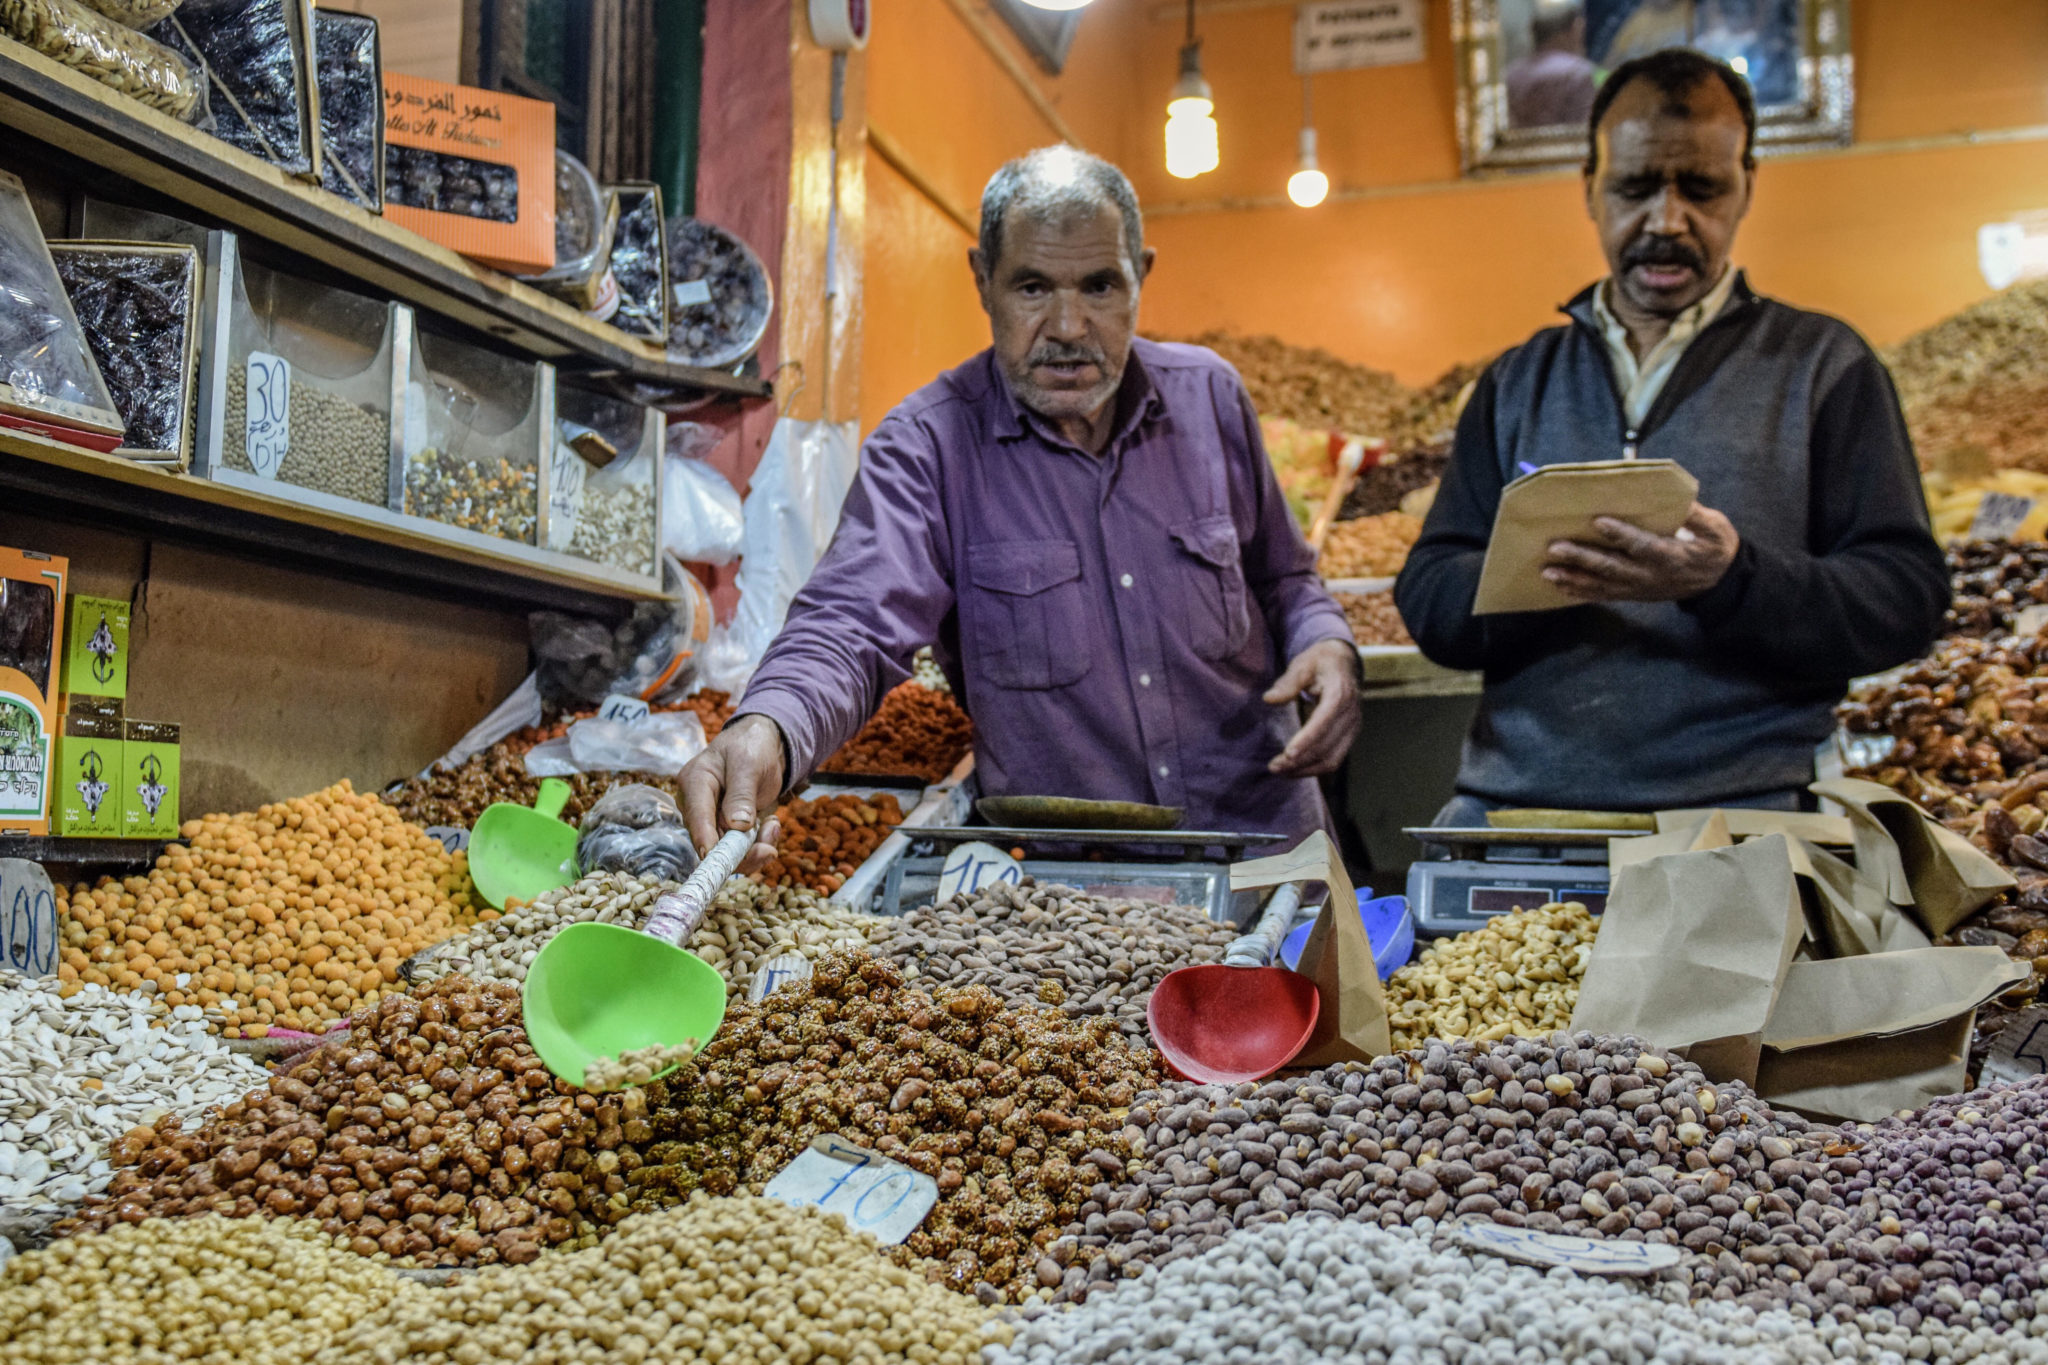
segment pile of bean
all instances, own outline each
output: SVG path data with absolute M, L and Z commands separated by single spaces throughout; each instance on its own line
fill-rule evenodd
M 1414 642 L 1394 603 L 1391 589 L 1366 594 L 1348 593 L 1334 594 L 1347 619 L 1357 643 L 1363 645 L 1413 646 Z
M 1804 1249 L 1825 1235 L 1895 1251 L 1875 1238 L 1903 1197 L 1889 1192 L 1851 1210 L 1830 1191 L 1849 1148 L 1797 1116 L 1776 1114 L 1739 1084 L 1714 1084 L 1696 1067 L 1619 1039 L 1561 1033 L 1482 1046 L 1459 1040 L 1258 1085 L 1179 1087 L 1139 1097 L 1128 1120 L 1143 1131 L 1142 1156 L 1122 1187 L 1091 1201 L 1037 1267 L 1038 1280 L 1064 1298 L 1084 1298 L 1091 1286 L 1209 1249 L 1235 1230 L 1311 1211 L 1392 1227 L 1456 1215 L 1537 1229 L 1680 1245 L 1697 1294 L 1849 1305 L 1851 1295 L 1832 1291 L 1833 1266 Z M 1897 1282 L 1877 1290 L 1875 1302 L 1893 1302 L 1911 1291 Z M 1781 1256 L 1786 1267 L 1807 1266 L 1788 1278 L 1775 1273 Z
M 1318 564 L 1319 573 L 1326 579 L 1392 576 L 1399 573 L 1423 526 L 1420 519 L 1398 510 L 1331 524 Z
M 1069 1313 L 1040 1313 L 1020 1326 L 1010 1347 L 989 1350 L 988 1365 L 1023 1365 L 1034 1362 L 1182 1365 L 1186 1362 L 1343 1361 L 1607 1361 L 1619 1365 L 1759 1361 L 1824 1365 L 1835 1360 L 1834 1340 L 1860 1344 L 1856 1335 L 1834 1327 L 1826 1336 L 1782 1309 L 1760 1315 L 1724 1304 L 1690 1305 L 1668 1289 L 1534 1268 L 1441 1245 L 1415 1233 L 1312 1216 L 1248 1230 L 1198 1255 L 1145 1273 Z
M 891 1360 L 972 1362 L 985 1341 L 1006 1342 L 1011 1333 L 970 1300 L 934 1287 L 878 1256 L 873 1239 L 851 1232 L 838 1217 L 768 1199 L 694 1199 L 681 1208 L 630 1218 L 598 1247 L 462 1280 L 440 1291 L 405 1294 L 365 1322 L 332 1356 L 332 1365 L 377 1365 L 398 1360 L 427 1365 L 467 1365 L 480 1361 L 691 1361 L 730 1362 Z
M 1948 557 L 1954 595 L 1943 633 L 1950 635 L 1994 636 L 2013 632 L 2018 614 L 2026 608 L 2048 602 L 2048 546 L 2037 542 L 1969 541 L 1948 547 Z
M 592 921 L 640 927 L 660 894 L 674 886 L 651 877 L 636 879 L 613 873 L 597 873 L 554 891 L 410 959 L 405 972 L 415 983 L 458 974 L 474 979 L 523 983 L 529 964 L 548 940 L 570 923 Z M 760 964 L 789 952 L 815 960 L 832 951 L 864 946 L 875 920 L 821 900 L 814 892 L 796 888 L 773 888 L 738 878 L 720 890 L 687 947 L 726 977 L 730 996 L 744 997 Z
M 229 1105 L 194 1133 L 179 1133 L 174 1118 L 128 1133 L 113 1148 L 120 1169 L 105 1194 L 62 1230 L 95 1229 L 148 1217 L 298 1215 L 317 1221 L 322 1232 L 361 1255 L 384 1252 L 428 1266 L 529 1262 L 547 1245 L 584 1244 L 635 1209 L 656 1207 L 658 1188 L 630 1184 L 651 1133 L 647 1115 L 660 1093 L 637 1089 L 598 1098 L 552 1077 L 527 1042 L 516 988 L 450 977 L 411 996 L 389 996 L 339 1040 L 313 1050 L 256 1096 Z
M 390 495 L 390 423 L 387 416 L 367 410 L 307 382 L 291 384 L 288 399 L 291 445 L 274 476 L 281 482 L 386 508 Z M 247 427 L 246 376 L 243 365 L 230 365 L 222 456 L 227 466 L 245 473 L 255 472 L 248 458 L 244 436 Z
M 2037 280 L 2012 286 L 1905 340 L 1886 354 L 1916 449 L 1924 465 L 1940 466 L 1956 459 L 1990 457 L 1995 466 L 2048 470 L 2048 319 L 2048 281 Z
M 0 970 L 0 1160 L 0 1205 L 17 1211 L 74 1205 L 105 1188 L 113 1175 L 102 1149 L 138 1124 L 154 1123 L 166 1113 L 189 1119 L 267 1083 L 268 1073 L 258 1064 L 233 1054 L 209 1032 L 197 1006 L 182 1006 L 166 1014 L 146 997 L 88 986 L 65 997 L 55 982 Z
M 1028 879 L 1017 887 L 1002 882 L 879 922 L 873 932 L 873 953 L 901 965 L 906 975 L 926 985 L 987 986 L 1008 1003 L 1051 1005 L 1072 1018 L 1109 1016 L 1129 1040 L 1147 1044 L 1146 1003 L 1158 981 L 1178 967 L 1219 961 L 1238 930 L 1190 907 L 1092 897 L 1065 886 L 1039 885 Z
M 154 1219 L 22 1254 L 0 1265 L 0 1361 L 10 1365 L 151 1365 L 176 1360 L 262 1365 L 325 1361 L 360 1329 L 361 1321 L 403 1297 L 429 1295 L 397 1278 L 384 1266 L 336 1251 L 315 1225 L 307 1221 L 205 1218 L 174 1221 Z
M 572 554 L 631 572 L 651 574 L 655 571 L 656 539 L 655 512 L 652 490 L 644 486 L 630 485 L 603 487 L 586 485 L 578 506 L 570 548 Z
M 494 457 L 468 459 L 430 447 L 411 456 L 405 472 L 405 510 L 408 514 L 530 545 L 534 543 L 538 512 L 538 466 Z
M 85 982 L 129 990 L 155 990 L 169 1005 L 200 1005 L 233 1036 L 264 1036 L 271 1025 L 312 1031 L 377 998 L 397 980 L 399 965 L 410 954 L 475 922 L 466 861 L 375 798 L 357 794 L 346 781 L 321 792 L 240 815 L 211 815 L 184 825 L 185 845 L 170 845 L 150 873 L 59 892 L 65 952 L 58 976 L 68 991 Z
M 1150 1050 L 1130 1046 L 1106 1017 L 1075 1022 L 1051 1010 L 1008 1008 L 987 988 L 916 990 L 892 964 L 862 955 L 834 954 L 820 960 L 808 981 L 783 985 L 760 1006 L 733 1005 L 716 1039 L 666 1083 L 669 1102 L 653 1116 L 659 1141 L 647 1155 L 662 1166 L 642 1178 L 718 1193 L 762 1186 L 819 1134 L 836 1133 L 936 1178 L 939 1203 L 900 1253 L 923 1259 L 930 1278 L 993 1298 L 1028 1291 L 1039 1250 L 1090 1200 L 1109 1199 L 1133 1148 L 1122 1110 L 1158 1075 Z
M 915 777 L 928 783 L 941 781 L 972 750 L 974 738 L 973 722 L 948 692 L 935 691 L 913 679 L 890 690 L 874 715 L 851 740 L 821 765 L 821 772 L 851 777 L 868 776 Z
M 1430 944 L 1416 960 L 1396 971 L 1386 984 L 1386 998 L 1395 1048 L 1418 1047 L 1429 1038 L 1466 1038 L 1489 1044 L 1512 1034 L 1534 1038 L 1569 1025 L 1599 923 L 1581 903 L 1571 902 L 1497 915 L 1481 928 Z
M 885 792 L 869 798 L 844 793 L 810 799 L 798 798 L 783 804 L 776 813 L 782 827 L 776 855 L 753 875 L 766 885 L 807 887 L 826 895 L 836 891 L 904 818 L 900 804 L 894 794 Z

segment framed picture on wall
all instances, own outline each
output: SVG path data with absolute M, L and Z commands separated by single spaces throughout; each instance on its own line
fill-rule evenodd
M 1451 0 L 1458 75 L 1457 121 L 1465 172 L 1580 166 L 1587 155 L 1586 122 L 1598 84 L 1622 62 L 1667 46 L 1688 46 L 1728 62 L 1750 82 L 1758 105 L 1758 154 L 1847 145 L 1852 137 L 1853 75 L 1848 33 L 1849 0 Z

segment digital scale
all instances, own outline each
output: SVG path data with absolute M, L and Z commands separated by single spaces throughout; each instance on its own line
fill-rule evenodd
M 1579 901 L 1597 916 L 1604 910 L 1609 887 L 1608 840 L 1619 837 L 1637 837 L 1629 831 L 1576 829 L 1422 828 L 1403 831 L 1440 856 L 1415 862 L 1408 871 L 1407 896 L 1421 935 L 1431 938 L 1452 935 L 1482 927 L 1492 916 L 1555 902 Z

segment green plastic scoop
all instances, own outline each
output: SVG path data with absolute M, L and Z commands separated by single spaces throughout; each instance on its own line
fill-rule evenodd
M 751 831 L 734 831 L 724 836 L 679 889 L 658 899 L 643 930 L 592 922 L 574 923 L 549 940 L 529 967 L 522 993 L 523 1017 L 531 1045 L 553 1075 L 581 1086 L 591 1062 L 652 1046 L 678 1046 L 691 1039 L 707 1045 L 722 1022 L 726 1006 L 726 984 L 714 967 L 681 948 L 701 923 L 709 903 L 754 842 Z
M 469 873 L 479 892 L 490 906 L 501 910 L 509 897 L 529 901 L 546 891 L 569 885 L 576 877 L 577 828 L 557 818 L 572 791 L 568 783 L 558 778 L 543 779 L 533 808 L 507 802 L 494 803 L 483 812 L 473 827 L 468 853 Z

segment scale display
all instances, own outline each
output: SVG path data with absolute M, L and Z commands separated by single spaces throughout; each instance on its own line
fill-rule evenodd
M 1550 902 L 1579 901 L 1596 915 L 1604 912 L 1609 889 L 1609 870 L 1605 865 L 1467 860 L 1417 862 L 1409 870 L 1407 892 L 1421 934 L 1432 937 L 1453 935 L 1483 926 L 1490 918 L 1519 909 L 1533 909 Z
M 1492 916 L 1520 910 L 1532 910 L 1553 901 L 1578 901 L 1595 915 L 1603 913 L 1607 897 L 1606 888 L 1542 888 L 1540 894 L 1527 887 L 1475 886 L 1469 890 L 1466 907 L 1474 916 Z

